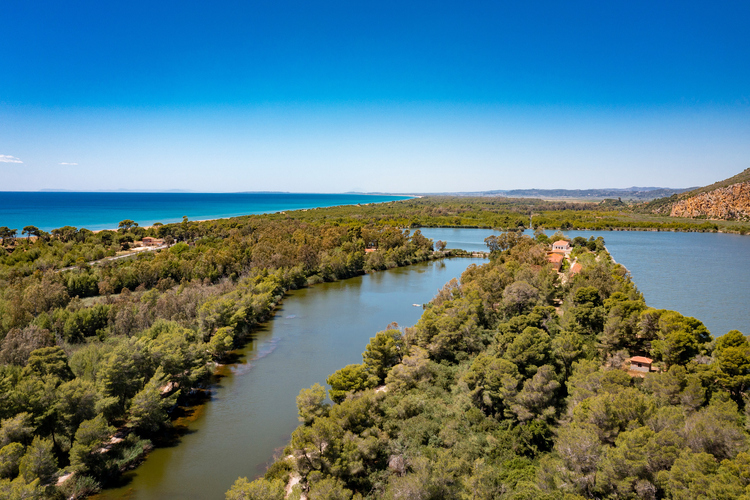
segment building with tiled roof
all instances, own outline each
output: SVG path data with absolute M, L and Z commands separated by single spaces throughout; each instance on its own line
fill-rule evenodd
M 564 240 L 558 240 L 553 243 L 552 248 L 552 252 L 559 252 L 564 254 L 568 254 L 573 250 L 569 242 Z
M 634 356 L 630 358 L 630 370 L 637 371 L 646 372 L 650 372 L 653 359 L 641 356 Z
M 564 255 L 557 253 L 548 253 L 547 258 L 548 262 L 550 262 L 555 270 L 559 272 L 561 268 L 564 259 Z

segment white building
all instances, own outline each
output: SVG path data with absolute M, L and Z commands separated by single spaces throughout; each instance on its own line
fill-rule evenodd
M 567 254 L 565 255 L 569 254 L 572 250 L 570 243 L 564 240 L 558 240 L 553 243 L 552 247 L 552 251 Z

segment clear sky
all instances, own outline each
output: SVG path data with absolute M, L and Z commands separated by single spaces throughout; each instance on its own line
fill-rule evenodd
M 0 190 L 76 189 L 81 190 L 140 190 L 344 192 L 349 191 L 425 192 L 527 188 L 583 188 L 645 186 L 689 187 L 727 178 L 750 166 L 750 2 L 556 1 L 543 2 L 339 1 L 154 1 L 105 2 L 2 0 L 0 8 Z

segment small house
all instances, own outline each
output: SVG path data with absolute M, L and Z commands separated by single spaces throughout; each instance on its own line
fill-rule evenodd
M 651 372 L 651 367 L 653 360 L 649 358 L 641 356 L 635 356 L 630 359 L 630 370 L 634 371 L 647 372 Z
M 564 256 L 558 253 L 549 253 L 547 256 L 547 260 L 551 263 L 553 268 L 559 273 L 564 259 Z
M 559 253 L 568 254 L 573 250 L 569 242 L 564 240 L 558 240 L 553 243 L 552 247 L 552 251 Z

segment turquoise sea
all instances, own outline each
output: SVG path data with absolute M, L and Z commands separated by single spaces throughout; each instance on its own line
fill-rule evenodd
M 106 192 L 0 192 L 0 225 L 18 230 L 19 236 L 23 227 L 32 225 L 46 231 L 67 225 L 94 230 L 116 228 L 119 222 L 130 218 L 145 227 L 156 222 L 167 223 L 181 221 L 184 215 L 191 220 L 202 220 L 290 210 L 391 201 L 409 198 L 409 196 L 349 194 L 263 193 L 142 193 Z

